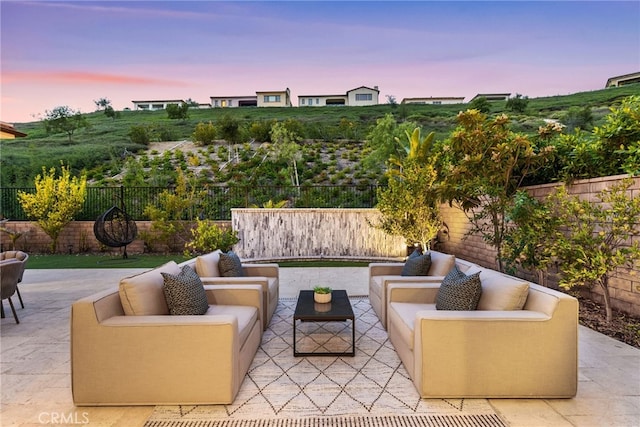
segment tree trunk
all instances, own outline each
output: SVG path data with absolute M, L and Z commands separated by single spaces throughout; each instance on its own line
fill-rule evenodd
M 604 299 L 605 305 L 606 320 L 609 324 L 613 318 L 612 311 L 610 295 L 608 285 L 608 276 L 604 275 L 599 282 L 603 292 Z

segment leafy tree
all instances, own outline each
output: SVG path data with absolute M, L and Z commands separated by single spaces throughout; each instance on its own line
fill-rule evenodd
M 379 187 L 377 193 L 378 201 L 377 208 L 382 214 L 380 222 L 373 225 L 392 235 L 399 235 L 405 238 L 407 245 L 419 243 L 425 248 L 430 248 L 430 243 L 435 237 L 442 226 L 442 220 L 439 212 L 436 185 L 437 174 L 435 168 L 436 157 L 431 152 L 432 144 L 435 134 L 431 133 L 422 139 L 420 133 L 420 128 L 415 128 L 412 133 L 406 133 L 408 143 L 405 147 L 406 155 L 400 157 L 395 155 L 390 158 L 387 173 L 389 179 L 387 187 Z
M 397 105 L 397 101 L 395 96 L 393 95 L 386 95 L 387 103 L 391 105 L 391 106 L 395 106 Z
M 286 128 L 285 124 L 281 122 L 277 122 L 272 126 L 270 134 L 272 143 L 271 148 L 272 157 L 277 161 L 286 161 L 288 165 L 288 172 L 292 186 L 300 186 L 298 172 L 297 163 L 302 157 L 302 150 L 298 142 L 300 138 L 296 133 L 292 132 Z
M 106 110 L 106 108 L 111 106 L 111 102 L 109 99 L 105 98 L 99 98 L 98 100 L 94 100 L 95 106 L 96 104 L 97 111 L 104 110 Z
M 486 115 L 477 110 L 468 110 L 458 114 L 459 126 L 454 130 L 442 149 L 443 153 L 441 190 L 442 197 L 451 204 L 455 203 L 465 212 L 472 226 L 469 233 L 477 233 L 482 236 L 483 240 L 496 249 L 499 270 L 503 270 L 503 245 L 506 228 L 506 214 L 512 203 L 513 197 L 527 176 L 543 163 L 548 152 L 534 153 L 533 145 L 528 136 L 510 131 L 508 116 L 501 115 L 489 120 Z
M 619 107 L 613 107 L 610 112 L 605 118 L 605 123 L 601 126 L 595 128 L 593 132 L 596 137 L 601 141 L 606 158 L 615 166 L 614 173 L 624 172 L 632 174 L 640 174 L 640 94 L 623 99 Z
M 120 117 L 120 113 L 119 111 L 115 111 L 112 106 L 108 105 L 110 106 L 105 107 L 104 112 L 105 116 L 106 116 L 115 120 L 115 119 Z
M 514 197 L 513 205 L 509 208 L 507 214 L 508 228 L 505 232 L 503 254 L 507 268 L 514 270 L 518 264 L 526 269 L 534 271 L 537 275 L 539 284 L 545 284 L 545 271 L 553 258 L 549 241 L 559 228 L 558 219 L 551 214 L 549 206 L 545 203 L 539 201 L 524 191 L 518 191 Z
M 508 99 L 506 103 L 506 109 L 518 113 L 523 113 L 525 112 L 529 102 L 529 98 L 520 94 L 516 94 L 515 96 Z
M 482 96 L 474 99 L 469 103 L 468 108 L 469 109 L 473 109 L 477 110 L 482 113 L 488 114 L 491 110 L 491 105 L 487 98 Z
M 133 143 L 148 146 L 151 142 L 153 130 L 151 126 L 147 125 L 135 125 L 130 127 L 128 134 L 127 134 Z
M 236 230 L 225 228 L 224 229 L 217 225 L 214 221 L 197 219 L 196 226 L 190 230 L 193 239 L 186 243 L 184 252 L 186 256 L 192 256 L 211 252 L 219 249 L 225 252 L 229 251 L 239 240 Z
M 151 220 L 150 230 L 141 234 L 146 243 L 151 246 L 157 243 L 165 245 L 171 252 L 182 251 L 187 241 L 187 231 L 188 227 L 186 221 L 191 221 L 197 218 L 198 203 L 203 197 L 203 190 L 192 174 L 186 174 L 180 168 L 176 168 L 177 175 L 175 188 L 171 192 L 168 188 L 158 196 L 158 205 L 148 204 L 142 213 Z
M 18 199 L 27 216 L 36 220 L 38 224 L 52 240 L 50 248 L 52 253 L 56 252 L 58 238 L 63 228 L 74 219 L 75 215 L 82 210 L 86 194 L 86 174 L 79 177 L 72 177 L 68 166 L 61 165 L 60 176 L 56 177 L 56 169 L 52 168 L 47 172 L 43 166 L 42 173 L 35 177 L 35 193 L 18 192 Z
M 50 111 L 46 110 L 44 122 L 46 133 L 54 133 L 63 132 L 67 134 L 70 142 L 73 134 L 76 130 L 89 127 L 89 124 L 87 120 L 80 111 L 75 111 L 67 106 L 59 106 Z
M 253 139 L 258 142 L 271 142 L 270 132 L 273 125 L 276 121 L 274 120 L 260 120 L 252 123 L 249 128 L 249 136 Z
M 365 150 L 369 150 L 369 154 L 363 159 L 363 167 L 370 169 L 376 169 L 381 167 L 393 155 L 397 156 L 404 152 L 400 143 L 399 145 L 400 138 L 404 138 L 407 132 L 413 131 L 417 126 L 415 123 L 409 122 L 398 124 L 392 114 L 388 113 L 383 117 L 377 120 L 375 125 L 368 134 L 364 146 Z
M 566 187 L 562 186 L 549 196 L 549 201 L 553 215 L 558 218 L 562 232 L 556 234 L 552 242 L 552 251 L 559 261 L 561 272 L 560 287 L 567 289 L 582 285 L 597 286 L 603 293 L 607 321 L 612 321 L 612 311 L 609 286 L 611 278 L 616 276 L 618 269 L 626 268 L 631 269 L 640 262 L 640 227 L 640 198 L 630 196 L 629 189 L 633 183 L 633 179 L 626 179 L 608 189 L 603 190 L 597 194 L 598 204 L 568 194 Z
M 195 129 L 192 135 L 192 140 L 196 143 L 202 145 L 210 145 L 215 141 L 217 134 L 216 128 L 211 122 L 207 123 L 201 122 L 197 124 Z
M 184 102 L 180 104 L 167 104 L 166 111 L 169 119 L 177 119 L 186 120 L 189 116 L 188 109 L 189 111 L 189 104 Z
M 220 118 L 216 124 L 218 131 L 219 136 L 226 141 L 231 144 L 232 143 L 234 144 L 240 142 L 241 140 L 240 122 L 234 117 L 229 114 L 225 114 L 224 116 Z

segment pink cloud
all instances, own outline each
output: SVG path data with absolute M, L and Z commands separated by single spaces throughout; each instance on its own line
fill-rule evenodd
M 146 85 L 154 85 L 189 86 L 184 82 L 176 80 L 161 79 L 143 76 L 133 76 L 81 71 L 27 71 L 11 72 L 2 72 L 2 79 L 4 83 L 60 83 L 89 84 Z

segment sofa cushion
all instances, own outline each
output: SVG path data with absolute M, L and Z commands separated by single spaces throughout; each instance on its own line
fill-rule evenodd
M 165 297 L 170 314 L 175 315 L 202 315 L 206 313 L 209 307 L 205 290 L 201 280 L 195 271 L 186 264 L 179 274 L 175 275 L 163 272 L 161 273 L 164 280 L 163 289 Z
M 478 303 L 477 310 L 520 310 L 524 307 L 529 291 L 529 283 L 520 279 L 497 272 L 484 270 L 481 274 L 482 290 L 482 294 Z
M 401 273 L 402 276 L 423 276 L 427 275 L 431 266 L 431 254 L 425 254 L 419 256 L 407 259 Z
M 218 264 L 221 251 L 217 250 L 207 254 L 196 257 L 196 269 L 197 274 L 201 277 L 220 277 L 220 273 L 218 268 Z
M 431 251 L 431 265 L 428 274 L 432 276 L 446 276 L 451 270 L 455 264 L 455 257 L 456 256 L 435 251 Z
M 479 275 L 479 272 L 468 276 L 464 273 L 460 271 L 458 267 L 454 267 L 443 280 L 436 296 L 436 310 L 476 310 L 482 292 L 482 288 Z
M 250 333 L 253 326 L 258 318 L 258 311 L 255 307 L 249 306 L 227 305 L 211 305 L 205 315 L 230 315 L 235 316 L 238 322 L 238 333 L 240 345 L 244 344 Z
M 243 277 L 244 273 L 242 267 L 242 263 L 239 257 L 232 251 L 228 251 L 227 253 L 220 253 L 219 258 L 218 265 L 218 269 L 222 277 Z
M 126 315 L 168 315 L 169 311 L 162 288 L 164 283 L 162 272 L 176 275 L 180 273 L 181 269 L 173 260 L 163 265 L 137 275 L 121 279 L 119 286 L 119 294 L 124 311 Z

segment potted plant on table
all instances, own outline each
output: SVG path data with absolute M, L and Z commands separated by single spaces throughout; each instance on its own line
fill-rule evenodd
M 331 287 L 315 286 L 314 289 L 314 301 L 318 303 L 327 303 L 331 301 L 332 291 Z

